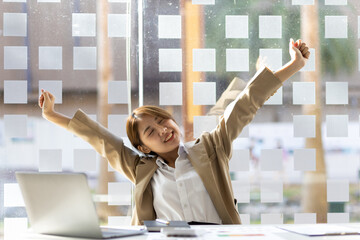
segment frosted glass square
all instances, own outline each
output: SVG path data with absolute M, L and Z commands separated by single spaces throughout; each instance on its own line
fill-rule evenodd
M 4 186 L 4 207 L 23 207 L 25 206 L 21 192 L 19 185 L 16 183 L 5 183 Z
M 62 150 L 58 149 L 51 149 L 49 150 L 39 150 L 39 172 L 61 172 L 62 170 Z
M 41 92 L 41 89 L 43 89 L 50 92 L 54 95 L 56 104 L 62 104 L 62 81 L 49 80 L 49 81 L 44 80 L 40 80 L 39 83 L 39 96 Z
M 159 98 L 160 105 L 182 105 L 182 83 L 180 82 L 173 82 L 169 83 L 161 82 L 163 83 L 159 83 L 159 92 L 160 92 L 159 97 L 160 99 Z
M 251 182 L 242 180 L 240 181 L 232 181 L 232 185 L 234 196 L 234 198 L 236 198 L 238 203 L 250 203 L 250 183 Z
M 249 71 L 249 49 L 226 49 L 226 71 L 229 72 L 245 72 Z
M 128 85 L 127 81 L 109 81 L 108 86 L 108 103 L 111 104 L 128 104 Z
M 314 0 L 292 0 L 292 5 L 314 5 Z
M 282 169 L 282 149 L 263 149 L 261 150 L 260 161 L 260 167 L 262 171 L 281 171 Z
M 294 223 L 297 224 L 316 224 L 316 213 L 295 213 L 294 218 Z
M 181 72 L 182 70 L 182 49 L 159 49 L 159 72 Z
M 283 87 L 280 87 L 274 95 L 272 96 L 266 101 L 264 105 L 282 105 L 283 101 Z
M 108 128 L 110 131 L 111 132 L 119 137 L 127 137 L 126 130 L 126 123 L 128 116 L 129 115 L 115 114 L 109 114 L 108 117 Z
M 58 70 L 62 69 L 62 47 L 56 47 L 50 46 L 52 47 L 39 47 L 39 69 L 42 70 Z
M 217 125 L 217 116 L 194 116 L 193 129 L 194 134 L 194 138 L 195 138 L 199 137 L 202 133 L 203 132 L 209 132 L 213 130 Z
M 195 72 L 199 71 L 200 72 L 215 72 L 216 70 L 216 50 L 214 49 L 193 49 L 193 71 Z
M 192 0 L 192 4 L 207 5 L 213 5 L 215 4 L 215 0 Z
M 37 0 L 38 3 L 59 3 L 62 1 L 60 0 Z
M 325 38 L 348 38 L 348 29 L 347 31 L 348 25 L 348 20 L 347 16 L 325 16 Z
M 20 3 L 18 2 L 26 3 L 27 0 L 3 0 L 3 2 L 17 2 Z
M 216 83 L 214 82 L 194 82 L 193 85 L 193 104 L 196 105 L 215 105 L 216 101 Z
M 239 214 L 241 220 L 241 224 L 244 225 L 250 225 L 251 223 L 250 218 L 250 214 Z
M 267 181 L 263 180 L 261 183 L 261 203 L 279 203 L 283 202 L 283 183 L 279 181 L 280 182 L 271 181 Z
M 27 51 L 27 47 L 23 46 L 5 46 L 4 49 L 4 69 L 7 70 L 23 70 L 27 69 L 27 60 L 28 56 Z
M 159 15 L 158 18 L 158 36 L 161 40 L 162 38 L 166 39 L 180 39 L 181 37 L 181 16 L 179 15 Z
M 109 182 L 108 185 L 108 205 L 131 205 L 132 189 L 132 184 L 129 182 Z
M 232 155 L 232 157 L 229 163 L 229 168 L 231 172 L 242 171 L 249 171 L 250 161 L 250 153 L 248 149 L 234 149 Z
M 294 116 L 293 117 L 294 133 L 294 137 L 313 138 L 316 136 L 316 130 L 315 132 L 316 124 L 316 116 L 314 115 L 296 115 Z
M 347 0 L 325 0 L 325 5 L 347 5 Z
M 299 71 L 302 72 L 311 72 L 316 70 L 315 63 L 315 54 L 316 50 L 312 48 L 309 48 L 310 55 L 309 60 L 308 58 L 306 65 Z
M 282 36 L 282 17 L 280 16 L 259 16 L 259 38 L 281 38 Z
M 108 14 L 108 37 L 130 37 L 131 35 L 131 31 L 127 28 L 129 28 L 128 23 L 129 15 L 127 14 Z
M 270 214 L 261 214 L 261 224 L 274 224 L 278 225 L 279 224 L 283 224 L 283 214 L 277 213 L 272 213 Z
M 4 218 L 4 240 L 11 239 L 15 240 L 21 238 L 18 233 L 25 233 L 28 229 L 28 219 L 26 218 Z M 14 235 L 18 235 L 19 236 L 16 236 Z
M 347 115 L 327 115 L 326 118 L 326 127 L 327 137 L 348 137 L 348 126 L 349 116 Z
M 114 227 L 125 226 L 131 226 L 131 216 L 108 216 L 108 226 Z
M 349 223 L 349 213 L 328 213 L 327 216 L 327 222 L 332 224 L 345 223 Z
M 316 149 L 295 149 L 294 152 L 294 170 L 299 171 L 316 171 Z
M 96 14 L 88 13 L 73 13 L 72 16 L 72 36 L 85 37 L 95 37 L 96 35 Z
M 73 54 L 74 60 L 73 66 L 74 70 L 96 70 L 97 64 L 97 51 L 96 47 L 74 47 L 73 50 L 74 50 Z
M 327 201 L 330 202 L 348 202 L 349 200 L 349 180 L 327 180 Z
M 97 170 L 96 153 L 93 149 L 74 149 L 74 171 L 79 172 L 91 171 L 95 171 Z
M 339 104 L 348 104 L 348 83 L 346 82 L 326 82 L 326 104 L 330 104 L 334 105 Z
M 229 16 L 225 16 L 225 20 L 226 24 L 225 28 L 226 38 L 247 38 L 249 37 L 248 32 L 248 16 L 243 16 L 227 15 Z
M 7 104 L 26 104 L 27 102 L 27 81 L 16 80 L 6 81 L 5 79 L 4 84 L 4 103 Z
M 294 105 L 309 104 L 315 104 L 315 83 L 313 82 L 293 82 L 293 103 Z
M 131 0 L 108 0 L 108 2 L 119 3 L 126 3 L 130 1 Z
M 4 115 L 4 120 L 5 136 L 9 138 L 23 138 L 27 137 L 27 115 Z
M 3 25 L 4 23 L 3 30 L 3 36 L 27 37 L 27 14 L 25 13 L 3 13 Z
M 282 49 L 261 49 L 259 50 L 260 56 L 263 60 L 264 65 L 271 69 L 271 70 L 275 71 L 281 68 L 283 64 L 282 63 Z

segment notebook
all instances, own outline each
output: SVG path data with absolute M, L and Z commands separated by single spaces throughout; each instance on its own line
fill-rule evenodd
M 185 221 L 169 221 L 168 223 L 164 223 L 154 220 L 150 220 L 152 221 L 144 221 L 144 224 L 149 232 L 159 232 L 164 228 L 190 228 L 190 225 Z
M 33 173 L 17 172 L 16 177 L 23 196 L 27 213 L 31 227 L 37 233 L 61 236 L 66 236 L 86 238 L 96 238 L 100 239 L 124 237 L 143 234 L 147 231 L 144 229 L 101 229 L 99 225 L 99 221 L 88 185 L 86 175 L 79 173 Z

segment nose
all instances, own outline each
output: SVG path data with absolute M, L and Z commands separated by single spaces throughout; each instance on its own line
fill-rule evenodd
M 164 135 L 166 133 L 167 129 L 167 127 L 159 126 L 159 131 L 160 135 Z

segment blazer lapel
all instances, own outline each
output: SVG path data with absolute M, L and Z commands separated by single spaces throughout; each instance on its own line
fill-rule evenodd
M 137 168 L 136 173 L 136 185 L 134 193 L 135 203 L 138 217 L 140 221 L 147 220 L 155 220 L 155 214 L 153 206 L 153 196 L 151 187 L 149 183 L 154 174 L 158 167 L 156 163 L 156 158 L 143 158 Z
M 201 144 L 196 144 L 193 142 L 191 142 L 186 145 L 188 152 L 188 159 L 192 164 L 195 170 L 199 175 L 218 213 L 220 217 L 223 221 L 228 218 L 225 211 L 223 210 L 224 206 L 224 202 L 221 196 L 218 175 L 219 168 L 217 165 L 217 161 L 214 161 L 209 157 L 204 145 L 200 143 Z
M 143 158 L 142 160 L 141 158 L 141 163 L 137 166 L 136 175 L 136 185 L 139 186 L 147 186 L 153 175 L 157 169 L 158 167 L 156 163 L 156 158 Z

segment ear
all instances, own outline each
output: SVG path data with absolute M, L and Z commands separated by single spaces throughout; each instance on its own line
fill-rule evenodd
M 137 148 L 138 150 L 146 154 L 150 153 L 151 151 L 148 147 L 141 145 L 140 144 Z

